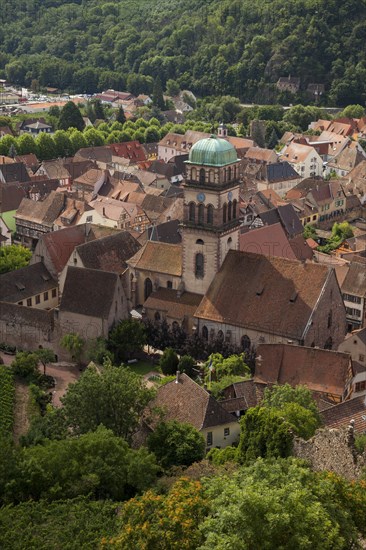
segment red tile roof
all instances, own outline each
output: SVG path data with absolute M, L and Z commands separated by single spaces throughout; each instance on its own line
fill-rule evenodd
M 366 396 L 359 396 L 332 407 L 321 412 L 321 417 L 324 424 L 328 427 L 336 428 L 347 427 L 352 419 L 355 421 L 355 432 L 366 433 Z

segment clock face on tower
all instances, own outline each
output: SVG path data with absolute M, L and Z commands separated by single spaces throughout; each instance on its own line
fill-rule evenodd
M 205 194 L 201 192 L 202 193 L 198 193 L 197 196 L 197 200 L 200 202 L 204 202 L 205 200 Z

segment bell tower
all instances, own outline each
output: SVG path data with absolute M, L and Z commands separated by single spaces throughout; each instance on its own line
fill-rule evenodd
M 239 216 L 239 162 L 235 148 L 226 140 L 211 134 L 211 137 L 198 141 L 191 149 L 188 162 L 186 161 L 187 173 L 184 189 L 184 209 L 182 229 L 183 261 L 183 282 L 186 290 L 194 293 L 205 294 L 209 286 L 222 264 L 228 251 L 232 249 L 239 249 L 239 227 L 241 223 Z

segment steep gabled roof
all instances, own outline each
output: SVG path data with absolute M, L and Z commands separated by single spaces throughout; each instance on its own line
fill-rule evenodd
M 121 231 L 117 233 L 79 245 L 76 248 L 77 252 L 81 259 L 85 268 L 95 269 L 117 273 L 122 273 L 127 267 L 126 261 L 131 257 L 139 250 L 141 246 L 135 238 L 131 236 L 128 231 Z
M 150 405 L 151 410 L 157 407 L 162 410 L 166 421 L 171 420 L 175 420 L 188 423 L 192 425 L 198 430 L 217 426 L 226 425 L 236 422 L 235 418 L 230 414 L 204 389 L 185 374 L 184 373 L 179 375 L 178 379 L 168 383 L 158 389 L 157 395 Z
M 39 262 L 20 269 L 0 275 L 0 301 L 15 303 L 30 297 L 57 287 L 57 283 L 46 268 L 41 262 Z
M 182 276 L 182 246 L 159 242 L 147 241 L 143 247 L 128 261 L 129 265 L 138 269 L 178 276 Z
M 361 297 L 366 297 L 366 269 L 364 264 L 355 261 L 351 261 L 348 272 L 342 285 L 342 292 L 345 293 Z
M 74 313 L 82 315 L 106 319 L 108 317 L 112 307 L 115 291 L 119 276 L 117 274 L 98 270 L 68 266 L 66 276 L 60 307 L 60 311 Z
M 43 225 L 52 226 L 55 220 L 59 215 L 64 205 L 65 197 L 63 193 L 53 191 L 42 201 L 34 201 L 30 199 L 24 198 L 19 207 L 16 214 L 16 219 L 28 221 Z
M 196 312 L 195 317 L 208 320 L 285 336 L 290 338 L 301 339 L 311 315 L 329 275 L 329 269 L 323 265 L 260 255 L 252 253 L 230 250 Z
M 350 356 L 346 353 L 316 348 L 284 344 L 260 344 L 257 349 L 257 359 L 254 379 L 256 383 L 273 384 L 289 384 L 294 387 L 298 385 L 305 385 L 312 391 L 342 396 L 350 377 Z

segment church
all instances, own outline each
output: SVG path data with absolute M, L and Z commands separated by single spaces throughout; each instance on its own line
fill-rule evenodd
M 239 187 L 239 159 L 235 148 L 226 138 L 225 131 L 219 136 L 213 135 L 198 141 L 191 147 L 186 165 L 186 178 L 184 184 L 184 209 L 181 227 L 182 244 L 170 244 L 148 241 L 128 262 L 130 274 L 129 286 L 131 309 L 142 306 L 144 315 L 155 321 L 165 319 L 170 325 L 179 324 L 189 333 L 195 331 L 206 340 L 221 338 L 243 349 L 256 346 L 260 343 L 289 343 L 333 349 L 343 340 L 346 326 L 345 312 L 341 294 L 333 269 L 308 261 L 304 262 L 239 251 L 239 239 L 241 223 Z

